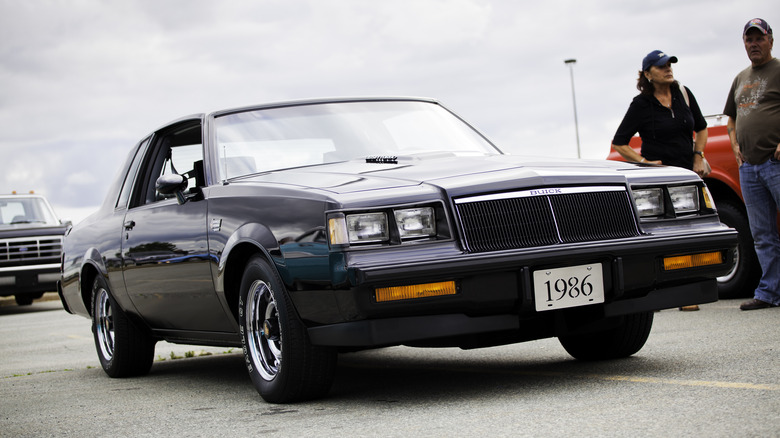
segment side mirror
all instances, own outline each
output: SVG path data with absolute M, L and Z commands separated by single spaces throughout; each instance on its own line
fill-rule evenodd
M 169 175 L 164 175 L 158 178 L 155 185 L 157 192 L 166 195 L 175 194 L 178 203 L 181 205 L 186 202 L 183 191 L 187 188 L 188 181 L 187 178 L 182 175 L 176 174 L 167 174 Z

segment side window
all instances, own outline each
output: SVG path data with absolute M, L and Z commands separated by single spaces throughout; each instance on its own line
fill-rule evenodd
M 125 208 L 127 205 L 137 173 L 143 158 L 145 156 L 151 137 L 142 141 L 137 149 L 129 170 L 126 176 L 116 204 L 114 208 Z
M 174 174 L 183 175 L 187 180 L 187 187 L 184 193 L 193 193 L 196 187 L 201 187 L 205 185 L 205 179 L 203 171 L 203 150 L 200 123 L 193 124 L 189 122 L 158 132 L 154 137 L 139 174 L 139 180 L 135 186 L 138 188 L 139 196 L 134 198 L 133 206 L 144 205 L 160 201 L 174 195 L 164 196 L 156 192 L 155 185 L 158 178 L 163 175 Z

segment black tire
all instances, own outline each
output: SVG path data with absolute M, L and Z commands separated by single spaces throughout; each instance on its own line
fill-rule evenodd
M 733 268 L 728 274 L 718 278 L 718 294 L 721 299 L 752 297 L 761 276 L 761 269 L 757 258 L 746 212 L 741 208 L 730 201 L 716 202 L 721 222 L 728 226 L 737 230 L 739 240 Z
M 258 392 L 265 401 L 272 403 L 286 403 L 319 398 L 327 394 L 335 377 L 337 355 L 334 348 L 311 346 L 305 327 L 296 314 L 290 299 L 275 269 L 262 256 L 254 256 L 248 262 L 241 281 L 239 304 L 239 321 L 243 350 L 250 377 Z
M 33 296 L 29 295 L 15 295 L 14 298 L 17 305 L 22 306 L 31 305 L 34 299 Z
M 93 284 L 92 291 L 92 327 L 93 335 L 99 360 L 104 371 L 111 377 L 127 377 L 143 375 L 148 373 L 152 365 L 154 354 L 155 341 L 146 333 L 135 326 L 116 303 L 108 288 L 106 281 L 102 276 L 98 275 Z
M 604 360 L 628 357 L 639 351 L 644 345 L 651 331 L 654 316 L 654 312 L 644 312 L 620 317 L 622 320 L 618 326 L 608 330 L 580 335 L 563 336 L 559 338 L 560 343 L 569 354 L 580 360 Z

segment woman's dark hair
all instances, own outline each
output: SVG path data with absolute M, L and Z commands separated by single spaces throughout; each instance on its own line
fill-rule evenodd
M 649 81 L 645 76 L 643 71 L 639 71 L 639 75 L 636 86 L 640 93 L 644 95 L 652 96 L 654 94 L 655 88 L 652 82 Z M 675 80 L 671 87 L 673 89 L 679 89 L 679 82 Z
M 645 77 L 644 72 L 640 70 L 636 86 L 640 93 L 644 95 L 648 95 L 652 96 L 654 93 L 654 87 L 652 83 Z

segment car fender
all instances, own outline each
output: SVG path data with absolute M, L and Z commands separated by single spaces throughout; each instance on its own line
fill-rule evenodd
M 104 277 L 110 285 L 108 278 L 108 272 L 103 258 L 97 248 L 91 247 L 85 251 L 79 271 L 79 288 L 82 298 L 81 300 L 87 310 L 91 313 L 91 305 L 92 283 L 97 275 Z
M 276 268 L 284 280 L 285 269 L 279 269 L 284 265 L 279 249 L 279 245 L 272 231 L 264 225 L 257 223 L 246 223 L 237 228 L 230 236 L 225 243 L 218 260 L 215 278 L 215 289 L 218 295 L 223 296 L 227 305 L 231 310 L 235 308 L 233 301 L 237 299 L 238 290 L 245 265 L 250 256 L 259 252 Z M 276 258 L 271 254 L 277 254 Z
M 99 251 L 95 248 L 88 248 L 80 259 L 72 259 L 70 264 L 63 264 L 63 270 L 60 285 L 62 292 L 62 296 L 67 302 L 67 306 L 72 313 L 88 317 L 90 313 L 91 291 L 91 286 L 95 275 L 101 275 L 107 278 L 107 271 L 104 263 Z M 68 262 L 67 257 L 65 262 Z
M 86 250 L 82 260 L 82 265 L 80 271 L 80 281 L 82 280 L 82 276 L 87 265 L 92 265 L 96 269 L 99 274 L 105 277 L 109 276 L 108 275 L 108 271 L 106 267 L 102 256 L 97 248 L 92 247 Z

